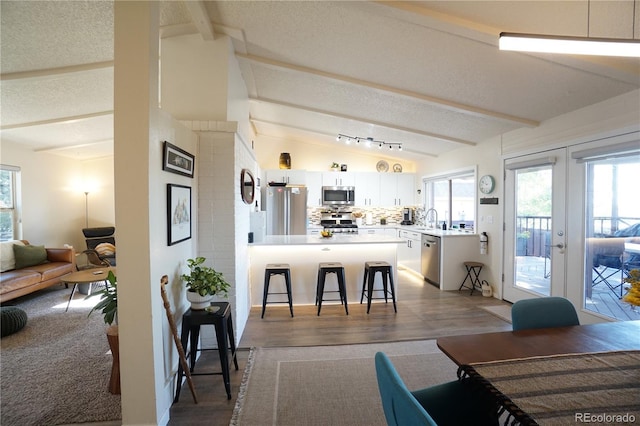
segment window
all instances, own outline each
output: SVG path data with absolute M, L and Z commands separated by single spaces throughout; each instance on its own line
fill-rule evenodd
M 19 225 L 19 186 L 20 168 L 11 166 L 0 165 L 0 241 L 5 241 L 20 238 Z
M 435 215 L 430 214 L 426 217 L 427 225 L 439 227 L 445 221 L 449 227 L 457 228 L 462 224 L 468 228 L 473 228 L 475 219 L 475 201 L 476 175 L 475 170 L 464 170 L 434 177 L 431 177 L 424 180 L 425 199 L 425 209 L 433 208 L 437 211 L 439 223 L 435 224 Z

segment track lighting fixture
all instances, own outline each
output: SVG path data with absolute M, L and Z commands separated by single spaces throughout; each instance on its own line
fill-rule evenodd
M 381 149 L 384 147 L 388 147 L 390 151 L 391 150 L 396 149 L 401 152 L 402 148 L 402 143 L 396 142 L 386 142 L 378 140 L 375 140 L 371 137 L 365 137 L 367 138 L 350 136 L 343 134 L 338 134 L 336 139 L 338 142 L 343 141 L 347 144 L 349 144 L 353 142 L 357 145 L 363 144 L 364 146 L 369 147 L 374 146 L 372 145 L 377 144 L 378 148 Z

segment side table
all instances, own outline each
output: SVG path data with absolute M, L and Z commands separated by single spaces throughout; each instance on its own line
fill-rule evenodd
M 199 375 L 222 375 L 228 399 L 231 399 L 229 360 L 229 350 L 234 363 L 235 371 L 239 369 L 236 354 L 236 350 L 230 306 L 228 302 L 212 302 L 210 306 L 216 306 L 219 308 L 217 312 L 211 313 L 204 310 L 194 310 L 190 309 L 185 312 L 182 319 L 181 338 L 181 343 L 186 354 L 187 352 L 187 347 L 190 340 L 190 349 L 188 353 L 189 359 L 189 367 L 192 376 Z M 212 350 L 217 350 L 214 348 L 197 348 L 199 339 L 200 329 L 201 325 L 214 325 L 221 366 L 221 372 L 207 373 L 194 373 L 197 351 Z M 181 364 L 178 369 L 176 392 L 174 402 L 178 402 L 184 374 Z
M 106 282 L 110 270 L 116 275 L 116 267 L 105 267 L 103 268 L 99 268 L 87 269 L 65 275 L 61 278 L 61 282 L 67 284 L 73 284 L 72 292 L 71 292 L 65 312 L 67 312 L 71 302 L 79 284 L 90 284 L 96 282 Z

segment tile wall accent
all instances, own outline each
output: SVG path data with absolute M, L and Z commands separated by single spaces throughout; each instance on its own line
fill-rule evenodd
M 358 211 L 363 213 L 363 222 L 368 212 L 372 213 L 373 225 L 379 225 L 381 217 L 386 217 L 388 226 L 390 224 L 399 224 L 402 220 L 402 207 L 371 207 L 361 208 L 356 206 L 349 210 L 356 213 Z M 307 211 L 310 226 L 311 225 L 320 225 L 321 213 L 327 209 L 317 207 L 313 208 L 309 207 Z

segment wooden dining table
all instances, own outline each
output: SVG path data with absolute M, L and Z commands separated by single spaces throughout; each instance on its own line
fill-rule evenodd
M 437 346 L 459 366 L 458 375 L 460 379 L 473 381 L 486 393 L 491 394 L 503 421 L 526 425 L 545 424 L 560 424 L 584 422 L 606 424 L 631 416 L 640 422 L 640 321 L 624 321 L 564 327 L 513 331 L 444 337 L 437 339 Z

